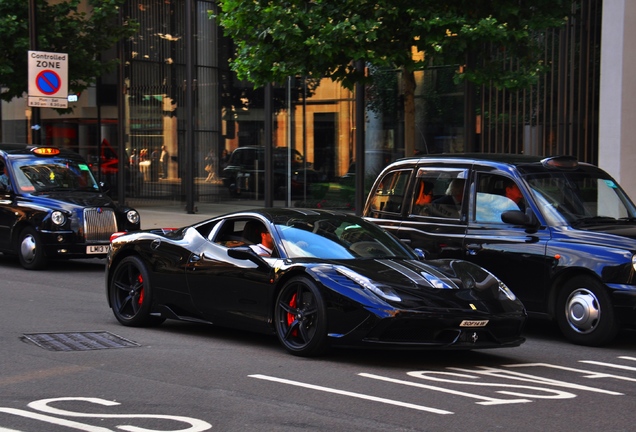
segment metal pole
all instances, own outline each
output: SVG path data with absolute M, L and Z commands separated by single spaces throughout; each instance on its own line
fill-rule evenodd
M 303 161 L 303 169 L 305 173 L 305 178 L 304 180 L 305 186 L 303 194 L 303 201 L 306 202 L 307 200 L 307 117 L 306 119 L 307 111 L 307 78 L 305 75 L 303 78 L 303 94 L 302 117 L 302 135 Z
M 185 173 L 183 181 L 187 182 L 185 186 L 186 198 L 186 212 L 189 214 L 195 214 L 194 199 L 194 128 L 194 124 L 193 120 L 194 112 L 193 81 L 194 77 L 193 68 L 193 42 L 192 19 L 193 15 L 192 0 L 186 0 L 186 67 L 186 126 L 185 161 L 179 161 L 180 164 L 185 163 L 185 165 L 180 165 L 180 170 Z
M 32 51 L 38 51 L 37 13 L 36 0 L 29 0 L 29 25 L 30 47 Z M 31 110 L 31 127 L 32 131 L 31 136 L 32 141 L 31 144 L 38 145 L 41 143 L 41 134 L 40 130 L 41 128 L 40 121 L 41 123 L 40 108 L 38 107 L 32 107 Z
M 365 122 L 365 87 L 363 83 L 357 81 L 355 92 L 355 113 L 356 125 L 355 143 L 356 153 L 355 157 L 356 161 L 355 192 L 355 214 L 361 217 L 363 210 L 365 195 L 364 197 L 365 189 Z M 357 60 L 356 65 L 357 71 L 362 77 L 364 73 L 365 63 L 361 60 Z
M 272 147 L 273 143 L 272 130 L 272 84 L 268 83 L 265 87 L 264 92 L 264 141 L 265 148 L 264 154 L 265 158 L 264 165 L 265 178 L 264 203 L 265 207 L 273 207 L 273 195 L 272 191 L 273 181 L 272 159 L 273 153 Z
M 124 42 L 121 40 L 117 42 L 117 55 L 119 62 L 117 71 L 118 75 L 117 81 L 118 85 L 117 111 L 118 115 L 118 144 L 117 153 L 118 161 L 117 184 L 117 198 L 120 205 L 126 205 L 126 195 L 127 167 L 128 161 L 126 151 L 126 144 L 127 136 L 126 131 L 127 127 L 126 122 L 128 120 L 126 114 L 126 99 L 128 90 L 125 79 Z M 120 26 L 123 22 L 123 12 L 121 7 L 119 13 L 119 20 Z M 101 160 L 101 151 L 99 156 Z
M 292 79 L 289 75 L 287 82 L 287 96 L 288 118 L 288 126 L 287 130 L 288 136 L 287 155 L 286 186 L 287 191 L 286 204 L 287 206 L 291 207 L 292 195 L 291 186 L 292 164 L 292 119 L 293 117 L 292 110 L 291 91 Z

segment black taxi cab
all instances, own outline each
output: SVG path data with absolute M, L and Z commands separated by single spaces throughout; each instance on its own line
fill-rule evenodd
M 615 337 L 620 328 L 636 325 L 636 207 L 616 181 L 600 168 L 566 156 L 544 158 L 522 155 L 480 154 L 449 154 L 401 159 L 386 167 L 376 180 L 367 199 L 363 215 L 390 231 L 413 248 L 421 249 L 427 258 L 461 258 L 482 266 L 500 278 L 523 302 L 529 315 L 556 320 L 563 335 L 574 343 L 593 346 L 605 344 Z
M 40 269 L 45 267 L 49 259 L 104 258 L 108 251 L 111 234 L 121 231 L 135 231 L 140 229 L 140 215 L 135 209 L 117 206 L 95 180 L 86 161 L 78 154 L 71 151 L 54 147 L 45 147 L 22 144 L 0 144 L 0 252 L 11 255 L 17 255 L 22 266 L 26 269 Z

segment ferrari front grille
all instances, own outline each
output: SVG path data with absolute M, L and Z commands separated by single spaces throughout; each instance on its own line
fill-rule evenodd
M 112 209 L 106 208 L 88 208 L 84 210 L 84 229 L 86 242 L 108 242 L 112 234 L 117 231 L 117 225 L 115 213 Z

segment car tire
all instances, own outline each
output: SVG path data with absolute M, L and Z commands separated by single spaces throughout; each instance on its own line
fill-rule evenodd
M 110 305 L 117 320 L 125 326 L 138 327 L 155 326 L 164 322 L 165 318 L 150 315 L 152 299 L 152 289 L 150 285 L 150 279 L 146 267 L 141 259 L 135 256 L 128 256 L 115 266 L 109 286 L 109 293 Z
M 599 281 L 587 276 L 578 276 L 567 282 L 559 294 L 557 301 L 557 321 L 561 331 L 567 339 L 577 344 L 589 346 L 599 346 L 607 343 L 614 339 L 619 330 L 619 325 L 607 291 Z
M 326 308 L 320 291 L 313 281 L 305 277 L 295 277 L 286 282 L 277 297 L 275 308 L 275 330 L 280 341 L 287 351 L 294 355 L 305 357 L 317 356 L 325 353 L 328 347 L 327 332 Z
M 47 258 L 45 254 L 44 248 L 38 232 L 32 227 L 28 226 L 21 231 L 18 244 L 18 250 L 17 250 L 20 263 L 23 268 L 30 270 L 38 270 L 44 268 L 47 262 Z

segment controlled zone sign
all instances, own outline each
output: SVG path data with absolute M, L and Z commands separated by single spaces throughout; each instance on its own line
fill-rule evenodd
M 68 108 L 68 54 L 64 53 L 56 53 L 37 51 L 28 51 L 28 70 L 29 74 L 28 99 L 28 106 L 33 107 Z

